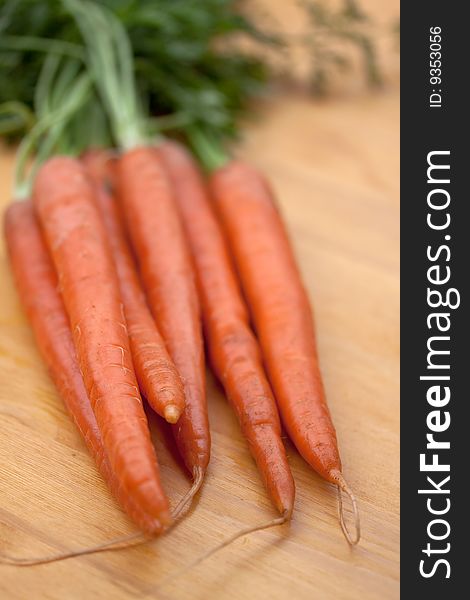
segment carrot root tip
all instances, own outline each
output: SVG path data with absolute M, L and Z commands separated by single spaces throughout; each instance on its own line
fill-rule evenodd
M 170 404 L 165 407 L 164 412 L 164 417 L 167 422 L 171 424 L 175 424 L 178 420 L 181 414 L 181 411 L 176 407 L 178 406 L 174 405 Z
M 335 471 L 330 474 L 335 481 L 337 486 L 339 519 L 342 531 L 346 539 L 351 546 L 357 545 L 360 541 L 361 535 L 360 517 L 356 498 L 340 471 Z M 355 537 L 352 536 L 346 524 L 342 494 L 345 493 L 351 501 L 353 512 L 355 532 Z

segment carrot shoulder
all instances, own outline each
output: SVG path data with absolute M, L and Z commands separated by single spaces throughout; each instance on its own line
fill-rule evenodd
M 183 386 L 179 375 L 169 355 L 149 309 L 138 276 L 134 260 L 129 247 L 119 205 L 109 191 L 105 188 L 107 152 L 97 151 L 89 151 L 82 159 L 95 186 L 95 199 L 108 236 L 117 272 L 129 335 L 130 346 L 136 374 L 140 388 L 154 410 L 170 423 L 176 423 L 184 409 L 185 402 Z
M 58 277 L 65 307 L 70 320 L 72 335 L 85 385 L 111 466 L 119 478 L 123 488 L 147 514 L 153 517 L 156 528 L 170 523 L 168 502 L 160 483 L 158 466 L 132 364 L 127 331 L 116 273 L 103 226 L 94 201 L 92 187 L 79 161 L 65 157 L 56 157 L 46 162 L 39 171 L 34 184 L 33 200 Z
M 173 425 L 173 432 L 180 452 L 189 471 L 196 477 L 206 470 L 210 454 L 210 438 L 205 392 L 204 354 L 199 304 L 189 252 L 177 211 L 169 178 L 154 148 L 141 147 L 124 153 L 118 162 L 115 172 L 119 199 L 122 203 L 132 243 L 137 256 L 144 286 L 150 306 L 174 363 L 183 381 L 186 403 L 185 409 L 177 424 Z
M 12 269 L 20 299 L 31 324 L 37 345 L 60 395 L 81 434 L 103 477 L 126 513 L 145 531 L 153 532 L 154 520 L 145 513 L 139 507 L 124 491 L 112 470 L 106 455 L 94 413 L 85 389 L 79 367 L 68 320 L 62 300 L 58 291 L 57 276 L 41 235 L 31 201 L 11 203 L 5 214 L 5 235 Z
M 249 318 L 220 228 L 210 205 L 205 183 L 194 161 L 183 147 L 173 142 L 165 142 L 159 150 L 171 176 L 175 189 L 175 196 L 194 260 L 201 303 L 205 333 L 212 364 L 236 412 L 241 427 L 265 484 L 276 507 L 281 514 L 292 514 L 295 492 L 294 483 L 281 437 L 281 431 L 278 413 L 270 386 L 265 376 L 259 347 L 249 324 Z
M 287 431 L 305 460 L 322 476 L 336 484 L 341 472 L 341 464 L 335 431 L 326 402 L 317 354 L 312 314 L 288 238 L 268 185 L 254 169 L 244 163 L 233 161 L 213 174 L 211 181 L 214 202 L 231 248 L 260 342 L 270 381 Z

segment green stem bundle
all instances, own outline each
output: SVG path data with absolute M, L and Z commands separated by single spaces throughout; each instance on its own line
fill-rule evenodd
M 77 76 L 73 63 L 67 62 L 56 78 L 54 76 L 60 63 L 52 57 L 45 65 L 38 83 L 38 91 L 36 101 L 36 109 L 40 119 L 23 139 L 18 149 L 16 159 L 13 196 L 17 199 L 25 198 L 30 195 L 31 185 L 38 168 L 54 151 L 59 144 L 65 128 L 69 120 L 86 102 L 90 96 L 92 88 L 92 82 L 89 75 L 85 72 Z M 34 158 L 31 168 L 27 168 L 34 154 Z
M 77 0 L 63 0 L 64 5 L 70 12 L 74 18 L 86 44 L 86 60 L 102 100 L 108 111 L 116 141 L 124 149 L 129 149 L 145 141 L 145 136 L 143 120 L 138 104 L 138 99 L 133 72 L 133 59 L 132 50 L 126 33 L 122 25 L 112 12 L 107 9 L 92 2 Z

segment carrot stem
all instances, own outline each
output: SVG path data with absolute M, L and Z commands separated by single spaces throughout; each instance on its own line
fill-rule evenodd
M 4 48 L 10 50 L 24 50 L 43 53 L 62 55 L 77 59 L 84 60 L 85 56 L 84 50 L 82 46 L 68 41 L 51 38 L 33 36 L 19 35 L 6 35 L 2 32 L 0 39 L 0 48 Z
M 31 192 L 32 181 L 41 162 L 47 158 L 58 139 L 68 119 L 80 108 L 89 96 L 91 89 L 91 80 L 87 73 L 82 73 L 68 90 L 66 97 L 57 98 L 57 106 L 45 107 L 43 115 L 37 123 L 23 139 L 18 149 L 17 154 L 15 168 L 13 197 L 17 199 L 23 199 L 29 196 Z M 47 134 L 50 136 L 48 144 L 39 154 L 27 175 L 26 171 L 29 161 L 41 138 Z M 48 68 L 47 60 L 44 68 Z
M 200 161 L 207 171 L 214 171 L 224 166 L 229 161 L 229 157 L 223 149 L 220 144 L 203 132 L 200 128 L 194 127 L 190 127 L 188 130 L 189 141 Z
M 101 4 L 79 0 L 63 0 L 65 5 L 74 18 L 87 46 L 86 59 L 104 104 L 107 108 L 110 116 L 115 137 L 119 145 L 126 150 L 142 144 L 146 141 L 144 119 L 140 109 L 133 71 L 132 50 L 128 37 L 122 24 L 111 11 Z

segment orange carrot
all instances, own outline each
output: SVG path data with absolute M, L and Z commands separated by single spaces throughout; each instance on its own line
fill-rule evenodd
M 142 108 L 132 67 L 133 57 L 125 29 L 115 14 L 96 3 L 92 6 L 70 0 L 65 5 L 77 24 L 85 43 L 85 54 L 96 86 L 105 102 L 113 137 L 123 153 L 116 167 L 117 194 L 122 204 L 133 247 L 135 251 L 150 307 L 171 357 L 183 381 L 186 402 L 185 409 L 177 424 L 172 426 L 177 445 L 185 463 L 194 478 L 193 490 L 201 483 L 210 458 L 210 439 L 205 392 L 204 353 L 200 312 L 190 257 L 167 176 L 157 157 L 155 149 L 147 145 L 148 133 L 148 119 Z M 103 24 L 108 24 L 107 35 L 103 36 Z
M 220 227 L 212 211 L 203 178 L 188 151 L 175 142 L 165 142 L 159 149 L 174 184 L 176 200 L 194 259 L 206 337 L 212 364 L 236 412 L 239 422 L 269 493 L 280 513 L 289 516 L 293 509 L 295 490 L 292 476 L 281 437 L 281 431 L 278 413 L 270 386 L 263 370 L 261 355 L 256 339 L 250 328 L 248 315 Z
M 170 423 L 176 423 L 184 409 L 184 391 L 180 377 L 169 355 L 149 309 L 139 281 L 133 257 L 126 239 L 126 234 L 119 205 L 105 187 L 107 164 L 109 157 L 107 153 L 99 150 L 88 152 L 82 159 L 95 185 L 95 197 L 110 243 L 117 272 L 128 330 L 132 357 L 139 386 L 153 409 Z
M 154 529 L 159 529 L 169 524 L 171 520 L 167 499 L 161 487 L 158 466 L 132 364 L 128 337 L 114 264 L 101 219 L 94 200 L 92 187 L 79 160 L 65 157 L 55 157 L 46 162 L 39 171 L 34 184 L 33 200 L 58 277 L 64 304 L 70 320 L 72 335 L 85 385 L 101 433 L 104 446 L 112 468 L 118 477 L 126 494 L 132 497 L 142 510 L 154 519 Z
M 5 235 L 12 269 L 20 298 L 32 327 L 38 347 L 61 397 L 81 434 L 103 477 L 125 511 L 143 531 L 153 532 L 154 520 L 141 509 L 123 490 L 113 472 L 106 456 L 98 426 L 81 375 L 73 342 L 69 323 L 61 297 L 57 289 L 58 285 L 56 274 L 44 242 L 30 201 L 21 201 L 10 205 L 5 214 Z
M 204 354 L 200 312 L 191 260 L 173 196 L 173 191 L 166 172 L 155 150 L 149 147 L 138 147 L 123 154 L 116 166 L 116 180 L 119 199 L 122 203 L 133 246 L 137 256 L 144 286 L 150 306 L 174 363 L 183 381 L 186 403 L 185 409 L 177 424 L 173 425 L 173 431 L 179 450 L 188 469 L 196 480 L 201 481 L 209 461 L 210 451 L 210 438 L 205 392 Z
M 344 480 L 335 431 L 327 405 L 318 361 L 312 312 L 281 218 L 274 204 L 271 190 L 258 172 L 243 162 L 232 161 L 212 174 L 211 183 L 214 201 L 231 249 L 261 345 L 264 360 L 285 427 L 304 459 L 325 479 L 337 485 L 351 497 L 355 511 L 357 532 L 356 539 L 352 539 L 347 532 L 341 511 L 341 522 L 345 535 L 351 543 L 357 543 L 359 536 L 357 508 L 352 493 Z

